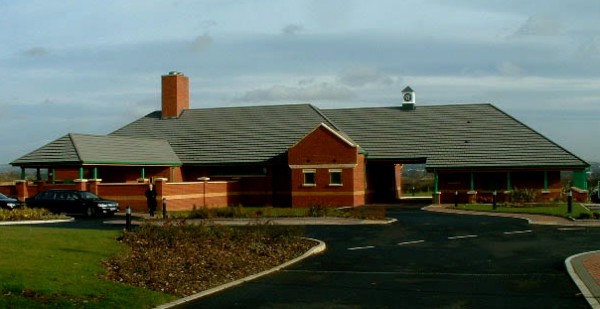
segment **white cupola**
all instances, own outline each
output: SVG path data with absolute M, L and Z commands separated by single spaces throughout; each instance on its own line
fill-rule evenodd
M 408 86 L 402 90 L 402 110 L 415 110 L 416 106 L 415 107 L 416 99 L 416 95 L 414 91 L 409 87 L 411 86 Z

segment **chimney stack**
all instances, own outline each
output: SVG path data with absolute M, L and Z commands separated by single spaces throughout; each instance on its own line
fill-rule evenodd
M 189 109 L 189 78 L 182 73 L 176 71 L 172 71 L 165 75 L 162 76 L 162 112 L 161 119 L 172 118 L 178 118 L 184 109 Z

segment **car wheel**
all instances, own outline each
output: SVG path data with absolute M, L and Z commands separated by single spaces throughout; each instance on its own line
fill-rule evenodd
M 88 207 L 86 211 L 86 215 L 87 217 L 91 217 L 95 216 L 96 211 L 95 210 L 93 207 Z

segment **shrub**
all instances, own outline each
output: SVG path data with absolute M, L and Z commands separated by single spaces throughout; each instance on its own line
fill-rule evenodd
M 510 192 L 511 200 L 514 203 L 529 203 L 534 202 L 538 199 L 538 194 L 537 190 L 533 189 L 521 189 L 515 188 Z
M 314 205 L 309 208 L 308 215 L 311 217 L 321 217 L 326 215 L 327 213 L 327 209 L 324 205 L 318 204 L 316 205 Z
M 196 205 L 193 205 L 192 211 L 189 213 L 188 218 L 191 219 L 207 219 L 212 217 L 212 215 L 210 211 L 205 207 L 199 208 L 201 209 L 196 208 Z
M 347 217 L 358 218 L 356 219 L 377 220 L 382 220 L 386 219 L 386 208 L 377 206 L 378 207 L 372 206 L 362 206 L 358 207 L 355 207 L 344 209 L 347 213 Z
M 40 208 L 33 208 L 24 207 L 11 210 L 4 209 L 0 209 L 0 221 L 12 221 L 35 220 L 43 220 L 50 219 L 67 218 L 61 215 L 56 215 L 52 213 L 46 209 Z

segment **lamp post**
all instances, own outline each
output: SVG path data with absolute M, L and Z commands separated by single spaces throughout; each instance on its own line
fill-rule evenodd
M 132 215 L 131 208 L 128 206 L 127 205 L 126 212 L 126 231 L 131 231 L 131 221 Z
M 203 207 L 206 207 L 206 188 L 207 182 L 211 179 L 208 177 L 202 177 L 198 178 L 199 181 L 203 181 Z
M 569 189 L 568 194 L 568 199 L 567 203 L 568 213 L 571 213 L 572 211 L 572 204 L 573 198 L 572 189 Z
M 458 206 L 459 199 L 459 195 L 458 191 L 455 191 L 454 198 L 454 207 L 457 208 Z

